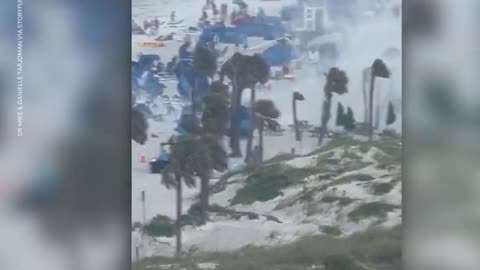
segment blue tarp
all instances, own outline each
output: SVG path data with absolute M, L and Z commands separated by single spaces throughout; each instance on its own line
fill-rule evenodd
M 140 79 L 142 72 L 141 74 L 140 69 L 138 63 L 139 62 L 132 61 L 131 79 L 131 83 L 132 91 L 133 91 L 137 90 L 139 86 L 138 81 Z
M 189 44 L 183 44 L 179 51 L 179 56 L 180 60 L 175 71 L 175 74 L 178 80 L 177 89 L 180 95 L 185 99 L 190 99 L 192 91 L 195 90 L 195 99 L 200 102 L 202 98 L 208 94 L 209 86 L 209 82 L 207 74 L 203 72 L 194 72 L 192 64 L 193 55 L 188 49 Z
M 160 62 L 160 56 L 153 54 L 140 55 L 138 62 L 132 61 L 132 70 L 131 79 L 132 89 L 143 88 L 148 93 L 152 95 L 159 95 L 163 94 L 164 86 L 160 84 L 158 78 L 155 78 L 152 72 L 150 71 L 153 66 L 155 61 Z
M 165 87 L 164 85 L 160 84 L 159 79 L 154 76 L 152 72 L 146 71 L 142 78 L 138 79 L 137 83 L 139 87 L 144 89 L 148 94 L 156 96 L 157 95 L 162 95 Z
M 205 28 L 200 36 L 199 41 L 200 44 L 204 45 L 210 42 L 220 43 L 231 44 L 238 46 L 242 45 L 244 47 L 248 46 L 247 40 L 248 38 L 247 34 L 243 33 L 239 29 L 235 27 L 215 26 L 210 26 L 212 27 Z
M 297 56 L 293 46 L 286 44 L 280 43 L 278 43 L 265 50 L 262 54 L 262 56 L 265 60 L 270 66 L 282 66 L 290 64 L 292 60 L 297 58 Z
M 193 80 L 193 68 L 192 63 L 193 55 L 190 49 L 190 43 L 186 42 L 179 48 L 179 62 L 175 70 L 175 74 L 178 82 L 177 89 L 180 95 L 185 99 L 190 99 L 191 95 Z
M 132 77 L 136 78 L 140 78 L 140 77 L 142 73 L 141 68 L 140 70 L 140 66 L 138 62 L 132 61 Z
M 192 87 L 193 79 L 193 68 L 191 64 L 186 62 L 179 62 L 175 70 L 175 74 L 178 80 L 177 89 L 181 97 L 188 100 L 191 96 Z
M 183 64 L 180 63 L 177 67 L 176 74 L 178 80 L 177 89 L 180 95 L 185 99 L 190 99 L 192 91 L 195 90 L 195 100 L 200 101 L 208 94 L 209 88 L 209 80 L 207 74 L 203 72 L 194 72 L 192 66 Z
M 286 33 L 286 29 L 283 24 L 282 18 L 273 16 L 258 16 L 256 17 L 250 17 L 244 21 L 240 23 L 237 27 L 238 31 L 245 34 L 250 37 L 262 37 L 267 40 L 272 40 L 285 35 Z
M 245 137 L 248 136 L 249 128 L 250 117 L 249 108 L 246 107 L 242 105 L 240 108 L 239 113 L 240 111 L 240 135 L 241 137 Z
M 164 161 L 168 161 L 169 159 L 169 154 L 165 152 L 162 152 L 159 157 L 159 160 Z

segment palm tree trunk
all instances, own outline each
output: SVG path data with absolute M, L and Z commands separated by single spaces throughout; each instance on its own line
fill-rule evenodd
M 364 105 L 364 122 L 366 123 L 368 120 L 368 102 L 367 87 L 369 72 L 370 74 L 370 70 L 369 68 L 365 68 L 363 72 L 362 89 Z
M 295 130 L 295 137 L 296 141 L 301 141 L 301 136 L 298 124 L 297 113 L 296 101 L 294 97 L 292 98 L 293 114 L 293 118 Z
M 202 224 L 206 223 L 206 222 L 208 218 L 209 198 L 209 177 L 204 175 L 201 178 L 201 182 L 200 201 L 200 207 L 202 222 Z
M 263 162 L 263 142 L 264 124 L 265 124 L 263 118 L 260 119 L 259 136 L 259 149 L 258 158 L 258 162 L 261 163 Z
M 232 98 L 231 107 L 231 112 L 230 119 L 231 117 L 230 126 L 230 145 L 231 151 L 230 157 L 240 157 L 242 156 L 240 148 L 240 113 L 241 91 L 237 85 L 237 73 L 238 72 L 234 71 L 234 76 L 233 80 L 232 85 L 233 86 L 231 100 Z
M 251 87 L 251 100 L 250 115 L 249 128 L 248 139 L 246 149 L 246 153 L 245 162 L 247 163 L 251 162 L 252 158 L 252 149 L 253 137 L 254 131 L 256 127 L 256 123 L 255 102 L 255 87 Z
M 319 136 L 318 145 L 321 145 L 325 136 L 327 132 L 327 126 L 328 122 L 330 119 L 331 103 L 332 95 L 330 94 L 331 95 L 326 95 L 325 100 L 323 104 L 322 118 L 322 122 Z
M 176 210 L 176 255 L 177 257 L 181 255 L 182 249 L 181 226 L 182 206 L 182 186 L 181 177 L 177 175 L 176 178 L 176 205 L 177 203 Z
M 369 141 L 372 141 L 373 139 L 373 100 L 374 100 L 373 96 L 375 85 L 375 77 L 372 70 L 371 75 L 370 84 L 369 103 Z

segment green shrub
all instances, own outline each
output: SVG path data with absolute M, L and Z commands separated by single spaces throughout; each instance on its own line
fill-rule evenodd
M 374 146 L 381 150 L 388 156 L 389 156 L 389 161 L 393 163 L 398 163 L 400 166 L 400 164 L 402 160 L 402 143 L 400 138 L 392 137 L 382 137 L 378 140 L 374 142 Z
M 328 235 L 337 236 L 339 236 L 343 234 L 343 233 L 338 227 L 334 226 L 321 226 L 319 227 L 322 232 Z
M 243 174 L 247 175 L 255 170 L 258 167 L 251 165 L 249 165 L 238 171 L 229 171 L 222 175 L 219 180 L 213 185 L 209 186 L 210 194 L 220 193 L 226 189 L 227 185 L 228 184 L 235 183 L 233 182 L 227 183 L 230 178 L 239 175 Z
M 364 204 L 360 205 L 355 209 L 348 214 L 349 219 L 353 221 L 358 221 L 362 219 L 373 217 L 377 217 L 382 218 L 386 217 L 386 214 L 391 211 L 400 207 L 393 205 L 381 202 L 371 202 Z
M 381 195 L 389 193 L 393 188 L 395 186 L 391 183 L 377 183 L 373 185 L 372 185 L 371 189 L 372 187 L 373 194 L 377 195 Z
M 397 183 L 402 181 L 402 179 L 401 175 L 398 175 L 394 177 L 391 181 L 391 183 Z
M 381 263 L 391 263 L 395 264 L 399 262 L 402 255 L 402 246 L 400 242 L 398 241 L 388 241 L 383 240 L 386 242 L 382 245 L 382 249 L 377 251 L 376 254 L 374 254 L 372 259 L 376 262 Z
M 332 166 L 339 165 L 341 161 L 341 160 L 333 158 L 325 158 L 327 159 L 318 160 L 318 165 L 328 165 Z
M 172 237 L 175 233 L 175 222 L 167 216 L 157 215 L 150 222 L 144 226 L 143 227 L 143 231 L 148 235 L 156 237 L 163 236 L 168 237 Z
M 368 153 L 369 149 L 370 151 L 371 144 L 367 143 L 360 143 L 359 148 L 360 152 L 364 153 L 364 154 Z
M 359 262 L 366 265 L 382 265 L 381 269 L 388 269 L 397 270 L 401 260 L 401 240 L 401 226 L 391 229 L 373 229 L 344 238 L 340 238 L 324 235 L 304 237 L 292 243 L 269 248 L 249 246 L 233 252 L 198 253 L 178 258 L 153 258 L 142 261 L 136 270 L 157 269 L 155 268 L 146 268 L 153 265 L 164 264 L 184 265 L 193 263 L 210 262 L 218 263 L 217 270 L 301 270 L 312 269 L 312 265 L 319 266 L 326 264 L 334 268 L 325 268 L 329 270 L 339 270 L 341 266 L 351 266 L 350 270 L 366 270 L 359 266 Z M 183 268 L 187 270 L 194 270 L 191 268 Z
M 246 180 L 246 185 L 237 192 L 231 203 L 232 205 L 237 204 L 250 204 L 256 201 L 267 201 L 275 198 L 283 194 L 280 190 L 299 183 L 305 178 L 312 175 L 320 173 L 324 168 L 311 167 L 303 168 L 295 168 L 291 166 L 278 164 L 273 165 L 263 166 L 256 169 Z
M 182 215 L 181 223 L 182 227 L 187 225 L 194 226 L 198 226 L 203 225 L 203 220 L 201 212 L 201 207 L 199 202 L 192 204 L 187 213 L 187 214 Z
M 396 139 L 401 140 L 401 135 L 397 133 L 394 129 L 384 129 L 379 135 L 379 136 L 388 138 L 392 138 Z
M 272 158 L 268 160 L 264 161 L 264 165 L 265 164 L 277 163 L 290 160 L 296 157 L 298 157 L 297 155 L 290 153 L 280 153 L 278 154 Z
M 370 162 L 356 161 L 352 161 L 350 162 L 346 162 L 335 167 L 333 171 L 336 175 L 339 175 L 348 172 L 359 170 L 374 164 L 375 163 Z
M 402 235 L 401 226 L 390 229 L 383 229 L 375 228 L 363 233 L 358 233 L 349 237 L 353 243 L 352 246 L 351 254 L 360 260 L 366 262 L 373 264 L 391 265 L 392 267 L 388 269 L 399 269 L 393 267 L 400 265 L 402 254 Z M 362 247 L 359 243 L 369 243 Z
M 338 202 L 340 206 L 346 206 L 350 204 L 355 201 L 354 199 L 347 197 L 330 196 L 326 196 L 321 199 L 321 202 L 328 203 L 333 203 Z
M 217 205 L 214 204 L 209 207 L 209 211 L 213 213 L 215 213 L 226 216 L 230 216 L 232 218 L 237 220 L 245 216 L 246 217 L 251 220 L 258 219 L 259 219 L 260 216 L 258 214 L 251 212 L 237 211 L 224 207 Z
M 351 148 L 347 148 L 343 151 L 342 155 L 342 159 L 346 159 L 357 160 L 357 161 L 362 159 L 362 158 L 356 151 L 352 151 L 352 149 Z
M 334 176 L 335 178 L 335 174 L 329 173 L 324 173 L 326 174 L 322 174 L 317 177 L 317 180 L 320 181 L 329 180 L 333 178 Z
M 328 184 L 323 186 L 321 190 L 323 191 L 329 188 L 330 187 L 351 183 L 356 181 L 361 182 L 371 181 L 371 180 L 375 179 L 375 178 L 369 175 L 363 174 L 354 174 L 346 176 L 345 176 L 335 180 L 332 182 Z
M 263 215 L 268 221 L 272 221 L 278 223 L 282 223 L 279 219 L 274 216 L 270 215 Z
M 324 263 L 325 270 L 357 270 L 355 263 L 355 260 L 350 256 L 343 254 L 337 254 L 333 255 L 329 255 L 324 259 Z
M 238 261 L 238 260 L 234 262 L 236 263 L 230 264 L 228 263 L 222 264 L 216 267 L 216 270 L 268 270 L 269 268 L 265 265 L 251 261 Z

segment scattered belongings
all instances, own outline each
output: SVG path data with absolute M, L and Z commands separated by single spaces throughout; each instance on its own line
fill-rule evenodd
M 149 40 L 151 41 L 136 41 L 135 44 L 136 46 L 141 47 L 165 47 L 165 44 L 161 41 L 153 40 Z

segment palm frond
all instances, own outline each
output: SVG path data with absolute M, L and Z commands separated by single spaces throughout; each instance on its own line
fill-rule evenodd
M 204 98 L 204 110 L 202 116 L 202 125 L 203 131 L 209 134 L 223 135 L 226 131 L 228 123 L 229 118 L 228 114 L 229 110 L 229 102 L 228 97 L 223 94 L 218 94 L 212 93 Z
M 277 131 L 281 129 L 279 122 L 273 119 L 264 118 L 265 126 L 268 130 L 275 131 Z
M 244 55 L 240 53 L 235 53 L 232 57 L 223 64 L 220 71 L 221 77 L 226 76 L 233 81 L 236 72 L 237 78 L 237 85 L 240 90 L 248 88 L 253 88 L 258 82 L 263 84 L 267 82 L 270 76 L 270 67 L 260 55 L 256 54 L 252 56 L 248 55 Z
M 336 93 L 339 95 L 341 95 L 348 92 L 348 90 L 347 85 L 349 80 L 345 72 L 335 67 L 334 67 L 329 70 L 328 74 L 326 74 L 327 80 L 325 87 L 325 91 L 327 95 L 331 95 L 331 93 Z
M 300 93 L 296 91 L 295 91 L 293 95 L 293 98 L 296 100 L 301 101 L 305 100 L 305 97 Z
M 136 108 L 132 108 L 132 123 L 131 136 L 134 141 L 142 145 L 146 142 L 148 136 L 147 135 L 148 123 L 143 113 L 141 112 Z
M 260 99 L 255 104 L 255 112 L 260 115 L 266 117 L 274 119 L 276 119 L 280 117 L 280 112 L 276 107 L 273 101 L 272 100 Z
M 187 186 L 187 187 L 191 188 L 196 187 L 196 182 L 194 176 L 188 173 L 182 173 L 181 175 L 184 181 Z
M 210 136 L 203 136 L 201 139 L 201 143 L 206 146 L 206 147 L 210 161 L 211 162 L 210 167 L 216 170 L 221 172 L 227 169 L 228 167 L 228 156 L 225 150 L 221 144 L 214 137 Z
M 390 72 L 385 63 L 380 59 L 376 59 L 372 65 L 372 72 L 373 76 L 379 77 L 382 78 L 390 78 Z
M 169 166 L 167 166 L 162 172 L 162 179 L 161 181 L 164 186 L 168 189 L 174 188 L 176 185 L 177 184 L 176 181 L 172 168 Z

